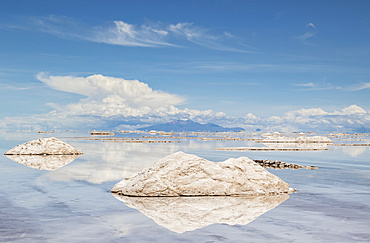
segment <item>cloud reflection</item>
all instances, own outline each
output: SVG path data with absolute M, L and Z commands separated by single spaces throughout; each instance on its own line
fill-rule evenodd
M 205 151 L 209 150 L 221 143 L 217 141 L 204 142 L 195 140 L 188 140 L 181 143 L 165 144 L 146 144 L 124 143 L 107 143 L 92 141 L 80 141 L 74 142 L 74 146 L 85 152 L 79 163 L 72 164 L 72 165 L 59 170 L 50 175 L 50 179 L 60 181 L 70 181 L 74 180 L 81 181 L 86 181 L 90 183 L 97 184 L 109 181 L 119 181 L 128 176 L 154 164 L 158 160 L 181 149 L 186 151 L 200 149 Z

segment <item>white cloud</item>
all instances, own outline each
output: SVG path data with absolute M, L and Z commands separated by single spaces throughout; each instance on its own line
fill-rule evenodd
M 126 23 L 122 21 L 113 21 L 114 26 L 104 27 L 96 27 L 91 36 L 86 38 L 91 41 L 104 43 L 108 44 L 128 46 L 152 47 L 165 45 L 172 46 L 176 46 L 165 41 L 165 38 L 168 34 L 168 32 L 162 29 L 157 29 L 150 26 L 144 25 L 137 27 L 133 25 Z
M 79 103 L 84 104 L 101 104 L 99 105 L 109 104 L 109 107 L 122 105 L 136 108 L 141 107 L 148 107 L 153 108 L 179 104 L 184 100 L 176 95 L 169 94 L 165 92 L 154 90 L 148 86 L 148 84 L 135 80 L 128 80 L 121 78 L 117 78 L 100 75 L 94 75 L 86 77 L 58 76 L 48 76 L 44 73 L 39 73 L 37 76 L 38 79 L 53 89 L 87 96 L 87 99 L 84 99 Z M 112 115 L 117 115 L 113 113 Z
M 329 83 L 316 83 L 310 82 L 308 83 L 298 84 L 294 84 L 294 86 L 303 87 L 302 90 L 305 91 L 312 91 L 329 90 L 343 90 L 343 88 L 339 86 L 334 86 Z
M 292 85 L 296 86 L 301 87 L 305 87 L 301 90 L 310 91 L 329 90 L 333 90 L 352 91 L 359 91 L 363 90 L 368 89 L 370 88 L 370 83 L 365 83 L 365 82 L 358 84 L 353 85 L 352 87 L 348 87 L 334 86 L 329 83 L 316 83 L 310 82 L 309 83 L 295 84 Z
M 184 99 L 174 94 L 170 94 L 162 91 L 154 90 L 145 83 L 135 80 L 128 80 L 121 78 L 117 78 L 100 75 L 93 75 L 86 77 L 60 76 L 49 76 L 44 73 L 40 73 L 36 76 L 39 80 L 51 88 L 56 90 L 83 95 L 84 97 L 77 102 L 66 105 L 48 103 L 48 105 L 56 110 L 47 114 L 35 115 L 28 117 L 14 117 L 6 118 L 0 121 L 0 128 L 4 129 L 8 127 L 23 128 L 31 128 L 42 129 L 42 127 L 54 128 L 78 128 L 85 127 L 86 129 L 97 128 L 104 126 L 112 128 L 122 124 L 129 124 L 136 126 L 139 124 L 148 124 L 164 122 L 182 118 L 187 118 L 199 122 L 208 122 L 213 119 L 222 119 L 226 118 L 225 113 L 208 110 L 201 111 L 186 108 L 182 110 L 175 106 L 182 104 Z
M 109 77 L 101 75 L 93 75 L 86 77 L 60 76 L 51 76 L 44 73 L 38 73 L 37 78 L 52 89 L 78 94 L 84 96 L 77 102 L 66 105 L 54 104 L 47 104 L 56 109 L 47 114 L 36 115 L 25 117 L 10 117 L 0 120 L 0 129 L 57 129 L 61 128 L 76 129 L 100 129 L 104 127 L 109 129 L 127 126 L 137 127 L 156 123 L 162 123 L 177 119 L 186 118 L 202 123 L 212 122 L 224 126 L 233 127 L 238 126 L 253 130 L 257 128 L 268 129 L 272 131 L 296 131 L 300 130 L 329 131 L 337 130 L 342 131 L 358 131 L 370 128 L 370 113 L 355 104 L 336 111 L 330 112 L 320 108 L 301 109 L 287 112 L 282 116 L 273 116 L 266 118 L 260 118 L 250 113 L 241 118 L 228 117 L 225 113 L 208 110 L 203 111 L 186 108 L 180 110 L 177 106 L 183 103 L 184 99 L 177 95 L 151 89 L 148 84 L 135 80 L 128 80 L 121 78 Z
M 338 111 L 328 112 L 321 108 L 300 109 L 287 112 L 282 116 L 273 116 L 265 118 L 261 118 L 249 113 L 242 118 L 228 118 L 218 122 L 219 125 L 239 126 L 251 131 L 252 131 L 258 128 L 267 131 L 283 131 L 287 132 L 298 131 L 307 131 L 326 132 L 331 131 L 354 132 L 363 131 L 370 128 L 370 112 L 367 112 L 362 108 L 356 105 L 352 105 Z
M 248 120 L 255 121 L 258 119 L 257 116 L 253 115 L 255 114 L 249 113 L 248 114 L 244 116 L 244 119 Z
M 352 105 L 348 107 L 343 109 L 342 110 L 341 114 L 343 115 L 360 114 L 366 114 L 367 112 L 362 108 L 356 105 Z
M 86 77 L 58 76 L 47 76 L 42 72 L 36 77 L 50 87 L 57 90 L 84 95 L 87 97 L 82 99 L 77 103 L 73 103 L 64 107 L 54 106 L 59 107 L 59 111 L 67 112 L 68 114 L 79 115 L 90 115 L 106 117 L 116 116 L 131 117 L 143 116 L 149 114 L 176 113 L 180 112 L 174 106 L 182 103 L 183 99 L 179 96 L 160 91 L 154 90 L 145 83 L 135 80 L 128 80 L 120 78 L 109 77 L 101 75 L 94 75 Z
M 8 29 L 15 29 L 42 32 L 50 34 L 61 38 L 73 40 L 82 40 L 113 45 L 141 47 L 161 47 L 165 46 L 180 47 L 184 42 L 177 44 L 178 41 L 185 40 L 207 48 L 224 51 L 239 52 L 249 53 L 250 51 L 245 50 L 246 45 L 233 41 L 237 38 L 230 33 L 225 31 L 220 34 L 213 34 L 207 29 L 203 27 L 197 26 L 191 23 L 178 23 L 174 24 L 156 23 L 149 23 L 141 25 L 130 24 L 120 20 L 109 22 L 103 25 L 93 26 L 89 26 L 76 21 L 75 19 L 63 16 L 51 15 L 46 17 L 35 17 L 24 20 L 19 25 L 11 24 L 6 27 Z
M 307 32 L 301 35 L 295 37 L 300 40 L 305 44 L 308 45 L 313 45 L 307 41 L 309 40 L 307 39 L 311 38 L 317 34 L 316 26 L 312 23 L 308 23 L 306 26 L 306 27 L 308 30 Z
M 277 116 L 271 116 L 271 117 L 264 119 L 264 121 L 270 124 L 278 124 L 283 122 L 283 119 L 281 117 Z
M 368 89 L 370 88 L 370 82 L 364 82 L 362 83 L 357 85 L 353 87 L 345 89 L 348 91 L 358 91 Z
M 302 109 L 294 111 L 286 112 L 284 116 L 280 117 L 280 122 L 277 117 L 272 121 L 280 123 L 278 127 L 294 127 L 295 129 L 306 130 L 324 131 L 333 130 L 343 130 L 347 131 L 370 127 L 370 113 L 367 112 L 362 108 L 356 105 L 351 105 L 351 106 L 344 108 L 340 111 L 329 112 L 325 111 L 321 108 Z M 263 121 L 266 126 L 271 126 L 271 122 L 270 118 Z
M 316 29 L 316 27 L 313 23 L 309 23 L 305 26 L 308 28 L 311 27 L 315 29 Z
M 221 35 L 218 36 L 210 34 L 208 30 L 198 26 L 196 26 L 192 23 L 179 23 L 175 24 L 171 24 L 168 29 L 169 31 L 173 33 L 177 36 L 186 38 L 189 41 L 196 44 L 212 49 L 224 51 L 240 52 L 247 53 L 252 53 L 252 51 L 248 51 L 232 47 L 222 44 L 225 39 L 233 38 L 233 35 L 227 32 L 225 32 Z
M 316 85 L 314 83 L 310 82 L 309 83 L 299 84 L 294 84 L 295 86 L 306 87 L 316 87 Z
M 320 108 L 311 108 L 309 109 L 302 109 L 294 111 L 287 112 L 286 111 L 285 116 L 287 119 L 291 119 L 295 117 L 305 117 L 318 116 L 322 116 L 327 114 L 329 114 L 322 109 Z

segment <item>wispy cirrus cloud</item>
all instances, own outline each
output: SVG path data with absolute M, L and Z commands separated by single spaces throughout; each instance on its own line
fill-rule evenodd
M 370 82 L 364 82 L 357 84 L 355 84 L 349 87 L 344 87 L 331 85 L 330 83 L 317 83 L 310 82 L 306 83 L 297 83 L 292 85 L 303 88 L 301 90 L 307 91 L 318 90 L 338 90 L 351 92 L 364 90 L 369 89 L 370 89 Z
M 105 43 L 108 44 L 126 46 L 150 47 L 165 46 L 177 46 L 174 44 L 169 43 L 166 39 L 170 32 L 160 28 L 156 28 L 149 26 L 145 25 L 137 26 L 120 21 L 113 21 L 113 25 L 106 26 L 102 27 L 95 27 L 90 37 L 88 37 L 88 40 L 95 42 Z
M 310 91 L 319 90 L 339 90 L 343 88 L 339 86 L 334 86 L 329 83 L 317 83 L 309 82 L 307 83 L 300 83 L 294 84 L 294 86 L 301 87 L 302 87 L 302 90 Z
M 259 72 L 263 71 L 284 73 L 285 72 L 291 73 L 296 72 L 303 72 L 324 70 L 329 71 L 333 71 L 337 72 L 339 71 L 343 71 L 343 67 L 327 65 L 309 64 L 295 64 L 289 63 L 285 64 L 267 63 L 248 63 L 222 62 L 214 62 L 212 63 L 197 64 L 196 68 L 207 69 L 217 71 L 231 71 L 254 72 Z
M 171 24 L 168 29 L 169 31 L 173 33 L 177 36 L 185 38 L 189 41 L 196 44 L 212 49 L 224 51 L 238 52 L 251 53 L 255 52 L 251 50 L 243 50 L 238 48 L 232 47 L 222 44 L 223 41 L 234 38 L 232 34 L 228 32 L 225 32 L 221 35 L 215 36 L 217 35 L 210 34 L 208 30 L 202 27 L 196 26 L 192 23 L 178 23 L 175 25 Z
M 317 27 L 312 23 L 308 23 L 306 26 L 307 30 L 308 29 L 306 33 L 302 34 L 303 35 L 296 36 L 294 37 L 302 41 L 304 44 L 309 45 L 314 45 L 308 41 L 311 38 L 316 35 L 318 31 L 317 32 Z
M 363 82 L 359 84 L 357 84 L 351 87 L 346 89 L 346 91 L 359 91 L 367 89 L 370 89 L 370 82 Z
M 32 17 L 27 19 L 20 24 L 14 24 L 2 25 L 1 28 L 6 29 L 14 29 L 41 32 L 53 35 L 61 38 L 73 40 L 81 40 L 114 45 L 137 47 L 162 47 L 166 46 L 177 47 L 183 47 L 184 40 L 210 49 L 224 51 L 248 53 L 253 52 L 249 46 L 236 43 L 234 34 L 225 31 L 219 34 L 214 34 L 206 28 L 189 23 L 175 23 L 177 24 L 153 23 L 153 22 L 141 25 L 132 24 L 119 20 L 110 22 L 97 26 L 90 26 L 75 20 L 75 19 L 63 16 L 50 15 L 45 17 Z
M 294 84 L 295 86 L 304 87 L 316 87 L 316 85 L 314 83 L 310 82 L 308 83 L 298 84 Z

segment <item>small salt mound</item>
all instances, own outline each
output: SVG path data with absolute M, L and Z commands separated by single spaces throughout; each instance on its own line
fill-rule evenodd
M 272 174 L 258 164 L 246 157 L 242 157 L 235 159 L 229 159 L 223 162 L 215 163 L 193 155 L 181 152 L 177 152 L 158 161 L 151 168 L 145 169 L 125 179 L 118 183 L 113 187 L 112 192 L 128 196 L 216 196 L 239 195 L 264 195 L 284 193 L 290 193 L 289 184 L 283 181 L 278 177 Z
M 83 153 L 74 148 L 70 145 L 56 138 L 52 137 L 50 138 L 42 138 L 25 143 L 17 146 L 11 149 L 4 154 L 6 155 L 79 155 Z

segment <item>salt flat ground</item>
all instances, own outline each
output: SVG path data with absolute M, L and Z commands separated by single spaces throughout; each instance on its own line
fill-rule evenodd
M 295 151 L 291 152 L 247 151 L 217 151 L 212 149 L 220 147 L 257 146 L 253 141 L 205 141 L 198 139 L 176 139 L 181 143 L 121 143 L 81 140 L 72 137 L 91 136 L 87 133 L 78 133 L 67 132 L 51 134 L 37 134 L 36 132 L 10 133 L 0 132 L 0 154 L 19 144 L 42 137 L 54 136 L 72 145 L 84 154 L 72 162 L 54 171 L 40 170 L 17 163 L 1 155 L 0 160 L 0 242 L 362 242 L 370 242 L 370 147 L 351 147 L 331 146 L 326 151 Z M 189 222 L 178 223 L 172 214 L 157 210 L 162 214 L 154 216 L 125 205 L 122 201 L 117 200 L 110 192 L 113 185 L 125 177 L 143 168 L 151 166 L 155 161 L 177 151 L 192 153 L 212 161 L 222 161 L 231 157 L 247 156 L 252 159 L 263 159 L 280 160 L 284 162 L 318 166 L 318 170 L 268 170 L 299 190 L 278 206 L 263 213 L 248 224 L 229 225 L 225 223 L 219 223 L 219 219 L 206 218 L 211 221 L 206 226 L 181 233 L 181 225 Z M 158 217 L 176 224 L 178 231 L 159 222 Z M 191 210 L 185 212 L 187 218 L 192 219 Z M 226 221 L 231 215 L 221 215 Z

